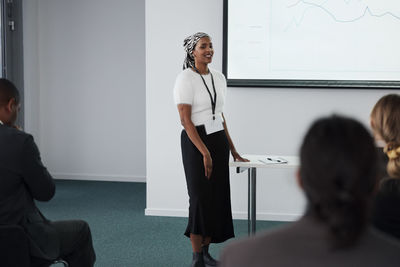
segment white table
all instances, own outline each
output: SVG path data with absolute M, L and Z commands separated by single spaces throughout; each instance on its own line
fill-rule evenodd
M 230 162 L 228 166 L 236 167 L 236 172 L 240 173 L 248 169 L 248 235 L 255 234 L 256 228 L 256 174 L 257 168 L 275 168 L 288 169 L 297 168 L 299 165 L 299 158 L 296 156 L 289 156 L 267 155 L 242 155 L 242 157 L 250 160 L 250 162 Z M 281 158 L 287 161 L 287 163 L 274 163 L 276 158 Z

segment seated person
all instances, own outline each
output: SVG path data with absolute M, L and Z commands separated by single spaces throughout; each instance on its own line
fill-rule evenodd
M 0 225 L 21 225 L 25 230 L 30 240 L 31 266 L 48 266 L 51 261 L 61 257 L 68 262 L 70 267 L 90 267 L 94 265 L 95 257 L 90 229 L 87 223 L 81 220 L 59 221 L 48 221 L 41 213 L 36 206 L 34 200 L 48 201 L 55 195 L 55 185 L 52 177 L 42 163 L 37 147 L 32 136 L 20 130 L 14 125 L 20 108 L 20 97 L 17 89 L 8 79 L 0 78 Z
M 348 267 L 361 266 L 365 267 L 374 266 L 398 266 L 400 261 L 400 243 L 378 231 L 371 228 L 369 224 L 369 211 L 378 179 L 378 167 L 377 156 L 373 139 L 366 129 L 358 122 L 352 119 L 336 116 L 318 119 L 311 127 L 303 140 L 300 152 L 300 168 L 298 174 L 298 184 L 302 189 L 308 201 L 305 214 L 297 221 L 241 241 L 232 242 L 222 252 L 220 266 L 239 267 L 266 266 L 295 267 L 304 266 L 310 267 L 317 266 Z
M 387 177 L 381 181 L 374 205 L 373 214 L 372 218 L 374 226 L 380 230 L 397 238 L 400 239 L 400 95 L 394 94 L 383 96 L 376 104 L 371 113 L 371 125 L 377 144 L 382 144 L 383 148 L 381 148 L 382 153 L 385 158 Z

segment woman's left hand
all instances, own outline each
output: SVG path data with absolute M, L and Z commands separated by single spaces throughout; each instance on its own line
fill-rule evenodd
M 245 158 L 242 158 L 237 151 L 231 151 L 231 153 L 233 157 L 234 161 L 247 162 L 249 162 L 249 160 Z

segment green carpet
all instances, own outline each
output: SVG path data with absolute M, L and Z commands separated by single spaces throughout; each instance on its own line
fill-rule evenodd
M 144 216 L 146 196 L 146 183 L 103 182 L 91 181 L 74 181 L 56 180 L 57 189 L 55 197 L 49 202 L 45 203 L 39 202 L 38 206 L 46 217 L 52 220 L 82 219 L 87 221 L 91 228 L 97 259 L 95 267 L 129 267 L 140 266 L 185 267 L 190 266 L 192 254 L 189 239 L 183 235 L 188 218 Z M 247 220 L 234 220 L 235 233 L 237 237 L 247 236 Z M 274 227 L 283 223 L 281 222 L 273 222 L 257 221 L 257 229 L 262 230 Z M 230 241 L 210 246 L 210 253 L 217 258 L 220 250 Z

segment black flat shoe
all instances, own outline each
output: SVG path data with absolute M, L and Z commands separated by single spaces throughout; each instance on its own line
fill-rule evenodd
M 204 264 L 207 266 L 217 266 L 218 262 L 213 258 L 211 256 L 208 251 L 209 249 L 209 245 L 202 247 Z
M 193 258 L 192 262 L 191 267 L 205 267 L 204 259 L 203 254 L 202 252 L 194 252 L 193 254 Z

